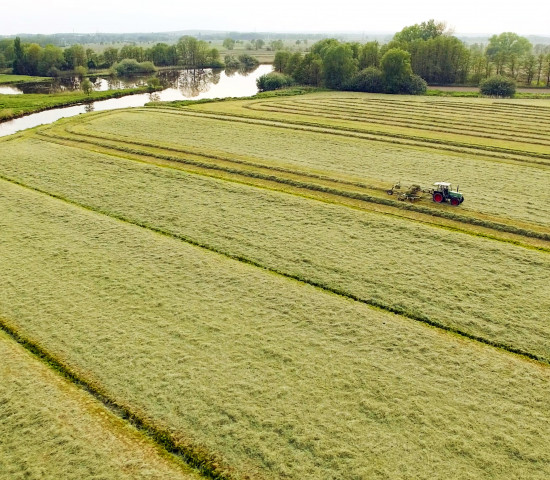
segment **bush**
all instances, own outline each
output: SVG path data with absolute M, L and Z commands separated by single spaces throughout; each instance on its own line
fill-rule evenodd
M 87 71 L 86 67 L 82 66 L 76 66 L 74 70 L 76 76 L 80 78 L 82 78 L 86 75 Z
M 251 56 L 247 54 L 243 54 L 238 57 L 238 60 L 243 68 L 251 68 L 255 67 L 259 65 L 259 61 L 254 57 Z
M 224 61 L 226 69 L 232 70 L 236 70 L 240 68 L 242 66 L 241 65 L 239 61 L 236 57 L 229 55 L 224 56 Z
M 426 81 L 417 75 L 413 74 L 403 81 L 401 87 L 400 93 L 414 95 L 422 94 L 426 93 L 427 89 L 427 85 Z
M 369 67 L 362 70 L 355 75 L 349 82 L 344 85 L 344 90 L 374 93 L 381 93 L 384 91 L 383 74 L 377 67 Z
M 480 93 L 485 96 L 498 97 L 502 98 L 505 97 L 513 97 L 516 91 L 516 84 L 514 80 L 506 77 L 496 75 L 489 78 L 480 83 Z
M 51 77 L 58 77 L 60 73 L 59 69 L 54 66 L 53 66 L 49 68 L 46 74 L 46 76 Z
M 257 86 L 260 91 L 268 91 L 288 87 L 294 84 L 293 78 L 288 75 L 283 74 L 275 72 L 271 72 L 271 73 L 263 75 L 256 80 Z
M 92 82 L 87 78 L 83 80 L 80 85 L 81 90 L 87 95 L 89 96 L 93 91 L 94 88 Z
M 161 83 L 158 77 L 152 77 L 147 80 L 148 91 L 151 92 L 158 90 L 161 87 Z
M 113 73 L 120 76 L 136 74 L 147 73 L 155 72 L 157 70 L 153 63 L 149 61 L 139 63 L 134 59 L 124 59 L 118 63 L 114 64 L 112 68 Z

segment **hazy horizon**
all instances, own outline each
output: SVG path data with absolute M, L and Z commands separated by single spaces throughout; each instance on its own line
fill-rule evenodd
M 153 5 L 126 1 L 110 2 L 99 0 L 86 4 L 69 0 L 54 0 L 48 3 L 36 0 L 21 0 L 3 6 L 0 21 L 0 35 L 71 33 L 157 33 L 189 30 L 231 32 L 324 33 L 364 33 L 393 34 L 407 26 L 431 19 L 444 22 L 458 35 L 489 35 L 510 31 L 521 35 L 550 36 L 550 30 L 547 20 L 550 16 L 550 3 L 546 0 L 531 0 L 523 16 L 514 8 L 507 8 L 502 2 L 465 0 L 459 4 L 430 0 L 422 0 L 412 3 L 401 0 L 373 7 L 366 2 L 357 0 L 341 0 L 337 7 L 321 4 L 311 4 L 287 0 L 279 0 L 275 9 L 258 8 L 258 3 L 250 0 L 238 0 L 232 3 L 212 0 L 206 6 L 173 3 L 166 0 L 157 0 Z

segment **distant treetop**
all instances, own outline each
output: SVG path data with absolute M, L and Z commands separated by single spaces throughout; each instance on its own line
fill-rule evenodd
M 443 22 L 437 22 L 432 19 L 431 20 L 403 28 L 400 32 L 396 33 L 393 40 L 397 42 L 409 43 L 415 40 L 428 40 L 432 38 L 435 38 L 444 34 L 446 29 L 446 24 Z

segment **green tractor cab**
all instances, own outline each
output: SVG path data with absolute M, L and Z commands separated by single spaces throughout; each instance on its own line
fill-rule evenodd
M 437 203 L 450 202 L 452 206 L 457 206 L 461 204 L 464 200 L 463 194 L 458 191 L 458 186 L 456 192 L 452 191 L 451 184 L 447 182 L 434 182 L 434 188 L 429 190 L 432 195 L 433 201 Z

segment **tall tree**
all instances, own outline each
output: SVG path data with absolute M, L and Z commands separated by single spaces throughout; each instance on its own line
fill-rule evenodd
M 274 58 L 273 67 L 275 71 L 280 73 L 284 73 L 291 55 L 290 51 L 283 50 L 279 50 L 281 51 L 277 51 Z
M 114 47 L 108 47 L 110 48 L 106 48 L 103 54 L 104 61 L 107 67 L 111 66 L 118 61 L 118 49 Z
M 20 37 L 16 37 L 14 41 L 14 54 L 15 58 L 13 64 L 13 72 L 16 74 L 26 74 L 24 59 L 24 52 L 21 43 Z
M 322 73 L 323 67 L 323 63 L 320 55 L 310 52 L 304 56 L 304 57 L 294 73 L 294 78 L 298 83 L 307 85 L 320 86 L 322 83 L 323 78 Z
M 505 67 L 508 66 L 509 73 L 512 77 L 517 75 L 517 68 L 518 64 L 525 56 L 531 52 L 532 46 L 530 42 L 525 38 L 511 32 L 505 32 L 498 35 L 494 35 L 490 37 L 488 46 L 486 52 L 487 55 L 496 66 L 496 74 L 501 75 L 505 73 Z
M 58 71 L 62 69 L 64 58 L 62 49 L 54 45 L 48 44 L 43 49 L 41 58 L 38 65 L 38 75 L 57 76 Z
M 323 63 L 323 76 L 325 85 L 329 88 L 338 89 L 356 73 L 357 69 L 357 62 L 354 58 L 352 48 L 347 44 L 337 44 L 335 45 L 330 45 L 323 50 L 321 55 Z
M 26 46 L 24 50 L 24 56 L 25 70 L 28 75 L 33 75 L 33 76 L 38 74 L 38 69 L 39 63 L 41 59 L 42 53 L 42 48 L 37 43 L 33 43 Z
M 393 40 L 402 43 L 408 43 L 417 40 L 428 40 L 443 35 L 447 25 L 443 22 L 437 22 L 431 18 L 431 20 L 403 28 L 404 29 L 394 35 Z
M 394 48 L 385 53 L 381 60 L 381 67 L 386 88 L 387 93 L 400 93 L 402 85 L 412 76 L 412 70 L 410 60 L 410 54 L 405 50 Z
M 85 66 L 87 62 L 85 51 L 82 45 L 76 44 L 68 48 L 63 51 L 63 53 L 67 69 L 72 70 L 79 66 Z
M 359 71 L 369 67 L 378 67 L 380 63 L 380 47 L 378 41 L 366 42 L 361 48 L 358 57 L 358 65 Z
M 223 47 L 229 50 L 233 50 L 234 47 L 236 42 L 235 41 L 234 39 L 230 38 L 225 38 L 223 42 Z

